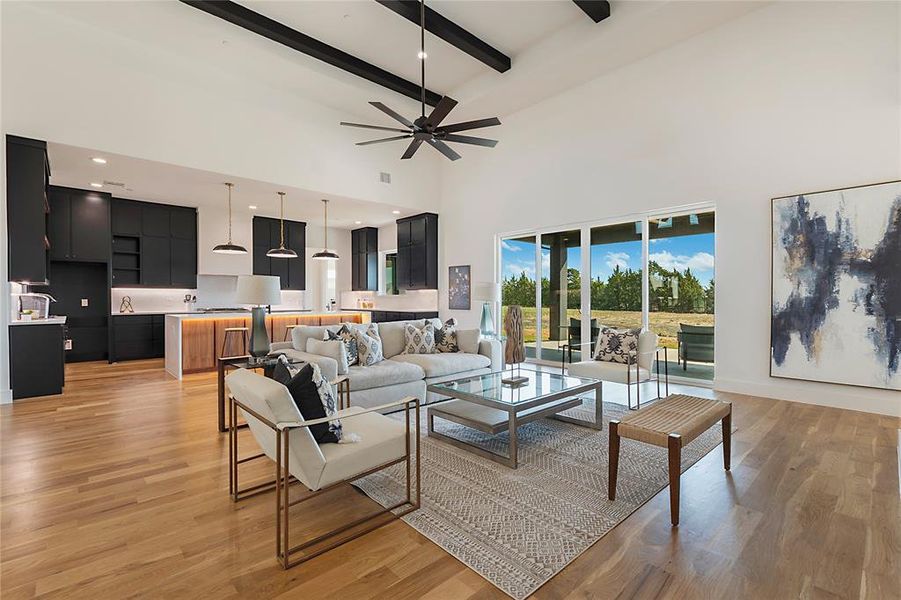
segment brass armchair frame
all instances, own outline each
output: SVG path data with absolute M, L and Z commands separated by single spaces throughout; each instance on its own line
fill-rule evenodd
M 405 454 L 401 458 L 385 463 L 352 477 L 319 489 L 304 497 L 293 501 L 289 501 L 289 485 L 299 482 L 289 472 L 290 441 L 289 437 L 291 430 L 329 422 L 335 417 L 305 421 L 272 423 L 229 394 L 229 474 L 230 483 L 229 492 L 235 502 L 274 489 L 276 493 L 276 556 L 284 569 L 290 568 L 374 530 L 418 509 L 420 505 L 421 462 L 420 457 L 420 400 L 412 397 L 341 417 L 341 419 L 351 419 L 356 416 L 397 406 L 404 405 L 405 425 Z M 289 545 L 289 512 L 290 508 L 341 486 L 399 463 L 406 463 L 406 499 L 293 547 Z M 237 413 L 239 407 L 274 431 L 276 438 L 276 467 L 274 480 L 240 489 L 238 482 L 238 465 L 266 456 L 264 452 L 238 460 L 238 436 Z M 295 560 L 290 559 L 293 555 L 386 514 L 390 514 L 391 518 L 380 522 L 372 523 L 348 537 L 331 542 Z M 415 427 L 415 487 L 412 483 L 413 472 L 410 435 L 411 431 L 410 421 L 411 403 L 414 407 Z

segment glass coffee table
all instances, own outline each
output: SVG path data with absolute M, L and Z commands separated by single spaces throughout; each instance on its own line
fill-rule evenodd
M 517 468 L 518 458 L 517 427 L 540 418 L 549 417 L 599 430 L 603 428 L 602 407 L 602 381 L 553 373 L 522 370 L 516 373 L 528 379 L 525 383 L 513 386 L 502 383 L 502 379 L 510 376 L 509 372 L 499 372 L 427 385 L 427 391 L 454 398 L 428 407 L 428 435 L 513 468 Z M 509 450 L 506 456 L 436 431 L 434 425 L 436 417 L 493 435 L 505 431 L 509 431 Z M 581 405 L 583 401 L 577 395 L 594 390 L 595 396 L 594 421 L 589 421 L 558 413 Z

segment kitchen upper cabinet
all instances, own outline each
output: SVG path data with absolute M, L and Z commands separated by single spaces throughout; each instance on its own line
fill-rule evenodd
M 397 230 L 398 250 L 396 264 L 398 289 L 438 289 L 438 215 L 432 212 L 397 220 Z
M 351 261 L 352 291 L 378 291 L 378 229 L 370 227 L 357 229 L 351 232 L 352 237 L 351 244 Z
M 110 194 L 53 186 L 49 189 L 50 218 L 49 222 L 50 256 L 51 260 L 93 262 L 108 262 L 110 258 Z
M 298 254 L 297 258 L 271 258 L 265 255 L 271 249 L 279 246 L 281 238 L 281 229 L 279 219 L 255 216 L 253 220 L 253 255 L 252 260 L 253 274 L 279 276 L 282 290 L 305 290 L 305 223 L 285 220 L 284 225 L 284 239 L 285 247 L 293 250 Z
M 163 287 L 171 285 L 171 256 L 170 237 L 143 236 L 141 248 L 141 283 L 146 286 Z
M 8 281 L 43 283 L 48 281 L 50 244 L 48 236 L 49 205 L 47 195 L 50 172 L 45 142 L 11 135 L 6 135 L 7 220 L 8 254 Z
M 113 287 L 160 287 L 195 288 L 197 275 L 197 211 L 193 208 L 156 204 L 113 198 L 111 207 L 112 227 L 112 255 Z

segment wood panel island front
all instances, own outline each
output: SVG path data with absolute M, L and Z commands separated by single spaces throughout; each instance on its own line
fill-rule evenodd
M 179 379 L 185 374 L 216 370 L 218 358 L 225 356 L 239 356 L 244 353 L 240 333 L 230 337 L 226 345 L 226 328 L 245 327 L 250 331 L 251 323 L 250 312 L 214 313 L 167 314 L 165 318 L 165 366 L 168 373 Z M 351 311 L 316 313 L 300 312 L 276 312 L 265 316 L 271 342 L 278 342 L 290 339 L 289 326 L 298 325 L 329 325 L 343 322 L 360 323 L 369 321 L 368 313 Z

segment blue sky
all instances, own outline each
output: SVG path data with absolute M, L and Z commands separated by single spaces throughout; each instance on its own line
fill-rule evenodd
M 714 233 L 650 240 L 650 257 L 665 268 L 683 271 L 689 266 L 702 285 L 706 286 L 714 274 Z M 638 270 L 641 266 L 641 243 L 636 241 L 593 246 L 591 250 L 591 272 L 592 278 L 600 277 L 606 280 L 616 266 Z M 503 279 L 524 272 L 533 277 L 535 272 L 534 257 L 534 244 L 512 240 L 505 240 L 502 244 L 502 259 Z M 581 248 L 570 248 L 569 253 L 570 267 L 581 268 Z M 549 257 L 549 252 L 543 251 L 545 266 Z

